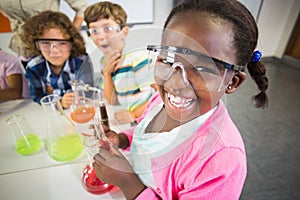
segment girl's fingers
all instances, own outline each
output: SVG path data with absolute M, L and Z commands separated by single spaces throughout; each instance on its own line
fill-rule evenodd
M 109 142 L 110 148 L 110 149 L 114 155 L 118 156 L 122 156 L 121 152 L 119 150 L 116 146 L 117 145 L 115 145 L 111 142 Z

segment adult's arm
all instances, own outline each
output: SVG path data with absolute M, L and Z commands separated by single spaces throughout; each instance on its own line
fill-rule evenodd
M 86 0 L 66 0 L 67 4 L 75 11 L 75 15 L 73 20 L 73 24 L 80 30 L 81 25 L 84 19 L 84 11 L 87 7 L 88 5 Z

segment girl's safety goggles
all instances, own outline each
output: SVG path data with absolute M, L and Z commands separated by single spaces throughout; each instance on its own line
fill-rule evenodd
M 201 91 L 202 90 L 213 92 L 219 92 L 225 89 L 232 78 L 235 72 L 241 72 L 245 67 L 227 63 L 221 60 L 217 59 L 205 54 L 188 49 L 179 47 L 168 46 L 152 45 L 148 45 L 147 48 L 149 51 L 149 67 L 156 77 L 158 77 L 162 82 L 168 80 L 172 75 L 172 74 L 180 69 L 183 80 L 188 87 L 192 87 L 192 86 L 188 79 L 189 76 L 196 75 L 202 87 Z
M 69 39 L 60 39 L 44 38 L 42 39 L 37 39 L 34 41 L 35 43 L 36 48 L 45 52 L 49 52 L 51 49 L 55 47 L 61 51 L 69 50 L 71 47 L 71 40 Z

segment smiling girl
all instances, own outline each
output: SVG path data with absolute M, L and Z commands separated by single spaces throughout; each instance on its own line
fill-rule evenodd
M 113 184 L 119 187 L 127 199 L 239 199 L 246 176 L 246 154 L 242 137 L 230 117 L 221 99 L 224 94 L 230 94 L 236 91 L 246 78 L 244 67 L 246 66 L 261 92 L 253 97 L 258 108 L 267 106 L 268 99 L 265 92 L 268 85 L 264 65 L 259 61 L 261 53 L 255 50 L 258 35 L 256 23 L 250 12 L 242 4 L 235 0 L 185 0 L 173 9 L 166 21 L 160 45 L 149 45 L 149 66 L 153 71 L 156 83 L 159 87 L 160 98 L 152 99 L 142 119 L 136 127 L 118 134 L 110 130 L 105 133 L 117 147 L 125 149 L 130 148 L 130 164 L 118 150 L 115 146 L 111 145 L 111 153 L 101 148 L 95 156 L 94 168 L 98 177 L 107 183 Z

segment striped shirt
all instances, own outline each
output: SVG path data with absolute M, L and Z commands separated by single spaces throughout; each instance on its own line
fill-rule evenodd
M 143 50 L 134 51 L 126 52 L 122 57 L 120 62 L 112 74 L 112 79 L 118 99 L 118 103 L 125 108 L 131 112 L 136 108 L 147 101 L 151 96 L 155 92 L 151 85 L 155 83 L 153 75 L 148 68 L 148 55 L 147 51 Z M 104 89 L 104 82 L 103 77 L 100 80 L 100 88 Z M 103 67 L 103 57 L 100 62 Z

